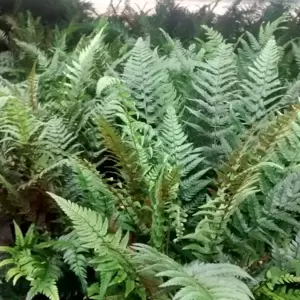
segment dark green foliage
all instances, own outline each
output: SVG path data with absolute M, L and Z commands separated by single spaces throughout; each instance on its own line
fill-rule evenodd
M 1 13 L 6 15 L 10 14 L 14 14 L 27 11 L 31 12 L 33 16 L 42 18 L 43 23 L 50 25 L 56 25 L 60 23 L 68 23 L 75 18 L 79 21 L 83 21 L 88 18 L 89 12 L 93 11 L 92 5 L 85 1 L 77 0 L 75 1 L 63 0 L 57 1 L 59 0 L 36 1 L 32 0 L 2 0 L 0 6 Z

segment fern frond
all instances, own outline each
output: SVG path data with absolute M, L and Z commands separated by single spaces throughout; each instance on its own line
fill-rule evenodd
M 299 102 L 300 90 L 300 81 L 298 80 L 297 80 L 287 88 L 287 90 L 281 101 L 280 101 L 282 106 L 288 106 L 292 104 L 296 104 Z
M 179 122 L 176 112 L 173 106 L 169 106 L 166 111 L 166 112 L 162 128 L 161 129 L 161 138 L 163 142 L 163 146 L 165 151 L 170 157 L 170 163 L 176 165 L 182 169 L 181 173 L 186 174 L 188 170 L 192 171 L 189 167 L 184 164 L 186 162 L 187 156 L 191 155 L 194 151 L 192 143 L 187 142 L 188 138 Z
M 38 45 L 28 43 L 23 41 L 17 40 L 19 39 L 14 39 L 14 40 L 18 47 L 19 47 L 33 60 L 31 61 L 36 61 L 41 70 L 46 70 L 49 64 L 49 59 L 46 53 L 37 46 Z
M 263 208 L 263 212 L 261 216 L 257 221 L 260 226 L 262 230 L 267 230 L 276 231 L 282 234 L 285 234 L 285 231 L 281 229 L 280 225 L 286 223 L 293 226 L 300 228 L 300 225 L 296 218 L 296 214 L 300 211 L 300 201 L 297 196 L 299 192 L 298 188 L 298 184 L 300 173 L 298 172 L 292 172 L 286 176 L 283 180 L 279 181 L 271 191 L 266 196 L 265 204 Z
M 294 275 L 276 267 L 271 267 L 266 273 L 265 281 L 261 283 L 261 286 L 254 292 L 258 297 L 263 295 L 267 297 L 267 299 L 285 300 L 295 300 L 299 298 L 300 292 L 299 287 L 300 277 Z
M 167 212 L 171 221 L 171 228 L 175 229 L 176 235 L 176 239 L 174 239 L 174 242 L 178 242 L 179 240 L 183 238 L 185 229 L 185 224 L 187 221 L 187 219 L 188 215 L 180 205 L 172 203 L 170 203 L 168 208 L 167 209 L 166 213 Z
M 60 207 L 65 213 L 72 221 L 75 229 L 78 235 L 79 240 L 88 248 L 96 249 L 101 246 L 101 243 L 105 243 L 105 239 L 108 233 L 108 220 L 101 217 L 101 215 L 89 209 L 81 207 L 74 203 L 68 201 L 60 197 L 50 193 L 49 194 L 57 203 Z
M 72 63 L 67 65 L 65 75 L 69 80 L 69 82 L 65 84 L 69 90 L 70 96 L 76 98 L 83 93 L 86 88 L 90 85 L 91 81 L 91 77 L 94 63 L 97 55 L 103 47 L 101 47 L 103 39 L 103 34 L 104 28 L 95 34 L 95 35 L 89 42 L 87 46 L 83 48 L 77 53 L 73 59 Z
M 166 106 L 173 103 L 176 98 L 175 90 L 169 80 L 168 73 L 162 66 L 159 58 L 156 53 L 151 51 L 147 43 L 141 39 L 139 39 L 131 52 L 131 56 L 125 66 L 123 76 L 124 81 L 136 103 L 137 108 L 141 117 L 149 124 L 156 124 L 158 125 L 164 113 Z
M 252 299 L 252 294 L 248 287 L 238 278 L 250 278 L 248 274 L 237 266 L 226 264 L 204 264 L 197 261 L 185 266 L 182 266 L 167 256 L 150 247 L 145 245 L 138 244 L 133 247 L 137 252 L 136 259 L 140 264 L 140 273 L 147 272 L 161 278 L 168 278 L 161 286 L 162 288 L 175 289 L 175 294 L 173 299 L 183 300 L 188 299 L 224 299 L 228 300 L 235 299 Z
M 260 29 L 258 38 L 260 45 L 265 46 L 267 43 L 278 30 L 286 29 L 288 28 L 282 25 L 285 23 L 286 23 L 288 16 L 287 14 L 284 14 L 272 22 L 268 22 L 267 24 L 261 26 Z
M 5 136 L 2 140 L 2 142 L 7 151 L 11 151 L 14 149 L 23 147 L 30 144 L 33 139 L 32 145 L 36 141 L 38 136 L 42 128 L 43 123 L 33 116 L 30 109 L 26 106 L 24 102 L 19 99 L 15 98 L 10 98 L 2 108 L 2 112 L 0 130 Z
M 83 292 L 87 289 L 87 269 L 88 263 L 86 255 L 87 250 L 81 242 L 79 242 L 77 235 L 73 232 L 69 234 L 61 237 L 60 236 L 59 240 L 54 243 L 54 249 L 58 250 L 58 251 L 63 253 L 63 259 L 66 264 L 68 264 L 70 268 L 78 278 L 81 284 Z
M 224 39 L 222 35 L 218 32 L 212 28 L 209 27 L 205 25 L 200 26 L 205 30 L 205 33 L 207 41 L 203 46 L 205 51 L 205 56 L 209 59 L 213 58 L 217 55 L 218 51 L 218 48 L 224 43 Z
M 114 194 L 110 190 L 103 179 L 94 166 L 84 161 L 74 161 L 72 165 L 74 172 L 73 180 L 73 184 L 70 188 L 72 189 L 67 193 L 73 197 L 75 201 L 80 203 L 85 206 L 89 207 L 101 214 L 100 215 L 110 217 L 114 211 L 115 205 L 117 200 Z
M 186 236 L 199 242 L 188 246 L 188 249 L 192 249 L 202 257 L 202 255 L 215 255 L 221 251 L 220 246 L 224 240 L 224 234 L 227 230 L 227 226 L 235 228 L 235 233 L 242 231 L 243 238 L 249 234 L 256 225 L 247 223 L 241 213 L 241 219 L 239 216 L 240 209 L 247 211 L 246 220 L 253 215 L 254 223 L 263 216 L 262 209 L 257 202 L 261 200 L 256 199 L 256 193 L 260 190 L 259 186 L 261 182 L 261 172 L 267 168 L 270 168 L 272 174 L 282 174 L 283 168 L 279 160 L 269 159 L 277 147 L 278 138 L 290 127 L 292 116 L 298 114 L 292 111 L 289 116 L 281 116 L 275 123 L 271 122 L 267 128 L 262 129 L 258 125 L 258 132 L 254 131 L 253 136 L 249 134 L 242 146 L 231 154 L 227 163 L 224 163 L 221 169 L 217 171 L 220 185 L 217 185 L 217 191 L 213 198 L 208 197 L 207 203 L 200 207 L 199 212 L 195 214 L 203 217 L 199 223 L 194 233 Z M 268 243 L 268 238 L 258 229 L 256 232 L 258 239 Z M 232 232 L 232 237 L 237 240 Z M 248 209 L 244 206 L 249 201 L 247 205 Z M 263 223 L 266 227 L 268 222 Z M 234 222 L 231 221 L 234 216 Z M 253 234 L 252 239 L 255 239 Z
M 15 240 L 15 243 L 16 247 L 20 248 L 21 249 L 25 246 L 25 242 L 23 234 L 20 228 L 16 222 L 14 221 Z
M 60 276 L 60 268 L 50 261 L 45 262 L 39 262 L 39 266 L 32 266 L 32 270 L 33 274 L 28 274 L 28 277 L 33 275 L 35 279 L 30 282 L 31 287 L 27 294 L 26 300 L 30 300 L 34 298 L 38 294 L 42 294 L 51 300 L 59 300 L 58 289 L 56 283 Z
M 105 77 L 101 77 L 98 81 L 96 91 L 96 95 L 99 97 L 104 90 L 109 87 L 113 85 L 121 83 L 119 82 L 121 81 L 117 78 L 109 76 L 103 76 Z
M 300 254 L 300 237 L 299 230 L 293 237 L 290 241 L 289 243 L 285 243 L 285 245 L 279 245 L 275 243 L 273 243 L 272 248 L 272 256 L 274 263 L 275 266 L 283 270 L 285 270 L 291 273 L 295 273 L 297 277 L 298 276 L 300 275 L 300 266 L 299 262 Z
M 297 300 L 299 296 L 299 292 L 297 289 L 295 292 L 292 290 L 286 291 L 286 289 L 285 289 L 282 291 L 275 290 L 275 291 L 270 290 L 268 287 L 264 286 L 258 289 L 255 294 L 256 295 L 259 297 L 266 297 L 266 299 L 275 300 Z
M 167 208 L 167 203 L 174 203 L 176 200 L 178 195 L 179 181 L 179 174 L 176 168 L 169 170 L 167 166 L 162 166 L 156 170 L 159 171 L 154 175 L 156 175 L 150 182 L 149 190 L 149 194 L 152 210 L 152 221 L 151 240 L 153 244 L 157 249 L 161 249 L 165 243 L 165 229 L 164 229 L 166 220 L 165 211 L 166 206 Z
M 67 154 L 79 154 L 79 145 L 76 140 L 77 136 L 68 129 L 65 125 L 63 119 L 57 117 L 53 117 L 46 123 L 43 131 L 40 138 L 41 139 L 45 140 L 46 144 L 45 148 L 48 147 L 48 151 L 52 153 L 57 156 L 63 156 Z
M 162 29 L 160 27 L 160 30 L 164 36 L 171 48 L 170 58 L 166 61 L 167 65 L 167 68 L 172 71 L 178 73 L 182 72 L 185 74 L 190 75 L 193 73 L 194 69 L 198 64 L 198 61 L 191 56 L 193 55 L 190 55 L 189 51 L 185 49 L 180 40 L 172 40 L 168 33 L 167 33 Z
M 115 156 L 117 162 L 117 166 L 120 168 L 120 172 L 126 184 L 128 192 L 133 197 L 139 197 L 144 193 L 143 190 L 142 180 L 143 174 L 142 170 L 139 164 L 139 153 L 134 149 L 132 145 L 123 141 L 119 134 L 118 134 L 114 128 L 104 120 L 100 120 L 100 128 L 105 145 L 107 149 L 112 155 L 111 159 L 113 160 Z
M 298 161 L 298 156 L 292 149 L 298 145 L 299 139 L 296 135 L 297 130 L 294 126 L 298 118 L 298 107 L 288 112 L 276 117 L 266 125 L 266 121 L 261 121 L 265 126 L 258 125 L 258 131 L 254 132 L 249 144 L 239 155 L 245 158 L 238 163 L 238 172 L 235 166 L 232 170 L 238 174 L 244 173 L 239 167 L 245 168 L 247 165 L 253 167 L 257 162 L 260 167 L 256 171 L 257 180 L 255 184 L 257 191 L 248 197 L 235 212 L 229 225 L 226 233 L 230 241 L 231 245 L 235 247 L 241 256 L 244 257 L 244 248 L 250 249 L 256 260 L 264 254 L 270 246 L 270 244 L 277 243 L 281 244 L 294 229 L 298 230 L 299 226 L 297 218 L 298 212 L 298 191 L 297 183 L 298 172 L 297 168 L 292 171 L 285 170 L 283 166 L 294 165 L 294 161 Z M 230 169 L 226 169 L 225 173 L 230 174 Z M 221 178 L 223 182 L 226 176 Z
M 110 287 L 125 281 L 126 285 L 135 286 L 134 280 L 138 279 L 136 271 L 131 259 L 132 255 L 128 248 L 129 237 L 128 233 L 122 237 L 122 233 L 121 229 L 117 230 L 115 234 L 108 233 L 109 222 L 99 214 L 89 209 L 78 206 L 78 205 L 53 194 L 49 193 L 50 195 L 71 220 L 79 241 L 83 247 L 94 251 L 94 258 L 89 262 L 94 266 L 95 270 L 100 272 L 101 279 L 104 280 L 110 277 L 111 283 Z M 99 293 L 107 294 L 107 286 L 103 284 L 102 289 L 105 290 Z M 130 293 L 132 289 L 126 292 Z
M 181 182 L 180 191 L 183 201 L 190 201 L 206 186 L 201 184 L 201 178 L 209 169 L 204 169 L 200 171 L 197 171 L 200 166 L 203 159 L 200 154 L 201 150 L 193 147 L 192 143 L 188 143 L 188 138 L 183 129 L 176 114 L 175 109 L 171 106 L 167 108 L 160 135 L 163 143 L 164 150 L 170 157 L 169 161 L 171 165 L 178 166 L 181 177 Z
M 38 81 L 36 78 L 36 64 L 34 63 L 30 74 L 28 80 L 28 88 L 29 88 L 28 92 L 29 96 L 29 100 L 31 107 L 33 111 L 36 111 L 38 106 L 37 91 L 38 86 Z
M 0 247 L 0 252 L 7 252 L 10 256 L 10 258 L 1 261 L 0 266 L 10 265 L 6 275 L 7 282 L 12 279 L 14 286 L 21 277 L 25 278 L 30 283 L 30 288 L 25 299 L 33 299 L 36 295 L 41 294 L 45 295 L 50 300 L 59 300 L 58 289 L 56 284 L 61 275 L 61 271 L 58 260 L 55 256 L 49 256 L 46 258 L 42 253 L 36 252 L 37 242 L 33 226 L 30 227 L 25 236 L 21 232 L 20 228 L 15 224 L 16 243 L 15 247 Z
M 299 126 L 300 122 L 299 105 L 292 105 L 291 110 L 275 118 L 273 122 L 267 128 L 264 133 L 266 139 L 262 141 L 265 148 L 267 141 L 270 146 L 271 151 L 268 152 L 265 160 L 273 161 L 279 164 L 284 165 L 288 165 L 295 166 L 300 158 L 296 150 L 300 143 L 299 132 L 300 128 Z M 269 135 L 274 136 L 271 144 L 268 140 Z
M 122 237 L 121 230 L 118 230 L 116 234 L 112 235 L 108 233 L 108 228 L 109 224 L 107 219 L 102 217 L 101 215 L 89 209 L 78 206 L 78 205 L 53 194 L 49 193 L 49 194 L 72 221 L 74 229 L 78 236 L 78 240 L 87 248 L 93 249 L 97 255 L 95 259 L 98 263 L 102 262 L 104 263 L 109 261 L 115 264 L 116 269 L 120 268 L 120 263 L 128 267 L 128 262 L 126 259 L 126 255 L 128 240 L 128 234 Z M 105 256 L 109 254 L 109 258 Z
M 287 253 L 290 259 L 291 258 L 296 260 L 300 260 L 300 231 L 295 235 L 294 239 L 290 242 L 289 248 Z
M 188 122 L 188 125 L 198 132 L 196 133 L 201 135 L 203 142 L 208 141 L 203 146 L 207 160 L 211 163 L 212 159 L 216 162 L 215 156 L 222 158 L 230 152 L 233 145 L 234 127 L 230 112 L 230 107 L 238 99 L 233 90 L 234 86 L 237 82 L 237 78 L 235 72 L 235 63 L 233 59 L 232 47 L 230 45 L 222 44 L 218 48 L 216 57 L 201 64 L 200 69 L 195 76 L 193 83 L 194 88 L 197 93 L 198 98 L 192 100 L 190 107 L 188 109 L 192 116 Z
M 249 79 L 244 79 L 242 86 L 244 93 L 243 100 L 244 111 L 241 115 L 241 118 L 251 125 L 257 120 L 262 119 L 269 111 L 277 106 L 281 95 L 282 87 L 278 78 L 278 72 L 277 67 L 279 56 L 275 40 L 273 38 L 268 41 L 261 53 L 254 62 L 253 67 L 249 67 L 249 71 L 248 73 Z

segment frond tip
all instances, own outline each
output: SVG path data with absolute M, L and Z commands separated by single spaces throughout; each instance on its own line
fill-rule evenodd
M 94 249 L 97 241 L 102 241 L 104 242 L 103 238 L 107 235 L 108 227 L 108 220 L 101 217 L 101 215 L 89 209 L 81 207 L 74 203 L 66 200 L 58 196 L 51 193 L 48 193 L 56 202 L 59 206 L 64 212 L 71 220 L 78 235 L 80 240 L 85 243 L 85 247 Z

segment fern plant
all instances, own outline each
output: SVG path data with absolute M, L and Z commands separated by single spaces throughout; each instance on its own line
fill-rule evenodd
M 84 243 L 85 247 L 93 250 L 95 255 L 93 263 L 97 264 L 96 270 L 100 271 L 101 282 L 99 288 L 99 297 L 104 297 L 109 291 L 109 283 L 116 275 L 119 278 L 118 283 L 126 282 L 126 286 L 124 294 L 125 298 L 132 292 L 137 293 L 143 300 L 145 293 L 152 299 L 169 299 L 167 298 L 156 298 L 153 293 L 153 285 L 151 290 L 146 281 L 151 277 L 157 276 L 170 277 L 170 280 L 162 284 L 161 287 L 184 286 L 174 295 L 175 299 L 189 299 L 189 297 L 210 297 L 213 299 L 229 299 L 233 296 L 237 299 L 249 299 L 253 296 L 247 286 L 235 277 L 248 278 L 247 274 L 237 267 L 228 265 L 202 265 L 196 262 L 192 265 L 184 267 L 174 261 L 151 247 L 144 245 L 136 245 L 133 249 L 138 252 L 133 252 L 127 247 L 128 239 L 128 235 L 122 236 L 121 229 L 114 235 L 107 233 L 108 221 L 104 219 L 98 214 L 92 211 L 78 206 L 55 195 L 51 195 L 62 209 L 70 218 L 80 241 Z M 231 295 L 232 291 L 231 286 L 235 286 L 235 293 Z M 219 286 L 214 285 L 217 277 Z M 228 295 L 223 293 L 228 289 Z M 135 281 L 130 277 L 134 276 Z
M 92 263 L 95 269 L 99 272 L 100 278 L 99 297 L 102 298 L 113 290 L 114 285 L 123 285 L 123 292 L 126 298 L 131 292 L 145 293 L 145 289 L 140 282 L 136 281 L 137 277 L 136 271 L 133 266 L 130 259 L 131 255 L 130 250 L 127 248 L 129 235 L 127 234 L 122 237 L 122 230 L 120 229 L 114 234 L 110 234 L 108 231 L 108 221 L 106 218 L 102 218 L 101 215 L 91 210 L 80 207 L 74 203 L 65 200 L 52 194 L 51 195 L 62 209 L 71 219 L 80 242 L 84 244 L 86 249 L 92 249 L 94 256 Z M 136 288 L 136 291 L 132 291 Z
M 19 227 L 15 222 L 15 247 L 9 247 L 1 246 L 0 251 L 7 253 L 9 257 L 1 261 L 1 267 L 7 266 L 9 267 L 6 275 L 7 280 L 12 280 L 14 285 L 17 283 L 20 278 L 25 278 L 30 284 L 30 288 L 27 294 L 27 299 L 33 299 L 38 294 L 43 294 L 48 298 L 52 300 L 58 300 L 59 298 L 58 290 L 56 284 L 57 281 L 61 275 L 61 271 L 58 265 L 57 259 L 53 256 L 47 256 L 47 253 L 39 250 L 33 225 L 30 227 L 25 236 L 24 237 Z
M 53 208 L 45 191 L 61 180 L 62 172 L 68 163 L 68 159 L 72 156 L 76 156 L 78 152 L 78 147 L 73 136 L 68 131 L 61 119 L 54 117 L 46 121 L 39 118 L 36 111 L 37 105 L 36 98 L 32 92 L 28 104 L 16 97 L 5 93 L 2 98 L 1 117 L 0 123 L 1 157 L 2 170 L 1 175 L 3 187 L 1 198 L 1 207 L 9 215 L 13 214 L 17 212 L 25 215 L 30 221 L 38 221 L 41 225 L 47 223 L 47 210 Z M 17 164 L 19 169 L 14 169 Z
M 263 255 L 265 250 L 264 245 L 270 243 L 269 235 L 274 233 L 285 234 L 281 228 L 286 221 L 285 232 L 297 226 L 297 221 L 292 217 L 293 213 L 288 212 L 290 207 L 285 204 L 280 205 L 279 201 L 289 201 L 290 190 L 294 182 L 294 177 L 297 173 L 292 173 L 285 179 L 283 161 L 278 159 L 289 147 L 285 140 L 294 137 L 294 124 L 297 120 L 298 111 L 297 107 L 289 113 L 272 120 L 265 128 L 258 125 L 251 135 L 246 138 L 240 149 L 233 152 L 230 158 L 218 172 L 219 179 L 216 183 L 217 192 L 207 199 L 206 203 L 202 205 L 196 215 L 202 217 L 194 233 L 186 236 L 199 242 L 188 246 L 188 248 L 193 250 L 201 256 L 211 257 L 222 253 L 226 238 L 232 241 L 230 248 L 235 244 L 235 251 L 243 253 L 243 248 L 248 246 L 249 256 L 257 251 L 247 244 L 246 235 L 251 242 L 258 240 L 253 244 L 257 246 L 258 241 L 263 243 L 258 249 L 263 252 L 255 255 Z M 291 211 L 297 211 L 297 198 L 291 204 Z M 245 263 L 249 259 L 242 254 Z M 293 166 L 294 159 L 287 164 Z M 267 217 L 270 212 L 271 219 Z M 283 147 L 276 146 L 281 144 Z M 276 224 L 280 219 L 280 223 Z

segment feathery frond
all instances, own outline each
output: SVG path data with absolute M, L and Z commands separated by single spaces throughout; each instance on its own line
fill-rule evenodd
M 277 66 L 279 57 L 277 45 L 274 38 L 268 41 L 261 53 L 254 62 L 253 67 L 249 67 L 248 78 L 243 81 L 242 87 L 244 95 L 243 96 L 243 111 L 241 114 L 241 118 L 248 124 L 252 125 L 255 121 L 263 118 L 270 110 L 274 110 L 278 105 L 280 98 L 282 95 L 282 87 L 278 78 L 278 71 Z
M 175 102 L 176 96 L 175 90 L 169 80 L 168 72 L 162 67 L 161 59 L 158 56 L 155 51 L 150 50 L 149 45 L 141 39 L 139 39 L 131 52 L 131 55 L 125 66 L 123 76 L 124 81 L 129 90 L 129 91 L 135 102 L 140 115 L 148 124 L 158 124 L 161 119 L 168 104 L 172 104 Z
M 201 138 L 199 143 L 203 148 L 206 159 L 210 165 L 214 159 L 216 163 L 216 156 L 221 159 L 231 152 L 234 142 L 235 130 L 231 114 L 231 107 L 237 106 L 237 96 L 234 91 L 234 86 L 237 82 L 237 77 L 235 71 L 235 64 L 233 58 L 232 48 L 230 45 L 222 44 L 218 48 L 217 53 L 215 57 L 200 65 L 200 69 L 195 75 L 193 82 L 194 88 L 197 93 L 196 99 L 192 99 L 191 105 L 187 108 L 191 114 L 190 120 L 188 120 L 188 125 L 196 131 Z
M 161 278 L 168 278 L 160 287 L 165 288 L 175 289 L 175 294 L 172 299 L 184 300 L 191 299 L 244 299 L 252 299 L 252 294 L 248 287 L 238 278 L 249 278 L 248 274 L 237 266 L 226 264 L 204 264 L 197 261 L 185 266 L 182 266 L 167 256 L 145 245 L 138 244 L 133 247 L 137 252 L 137 259 L 141 266 L 146 265 L 146 268 L 140 267 L 140 271 L 143 275 L 143 272 L 149 273 Z

